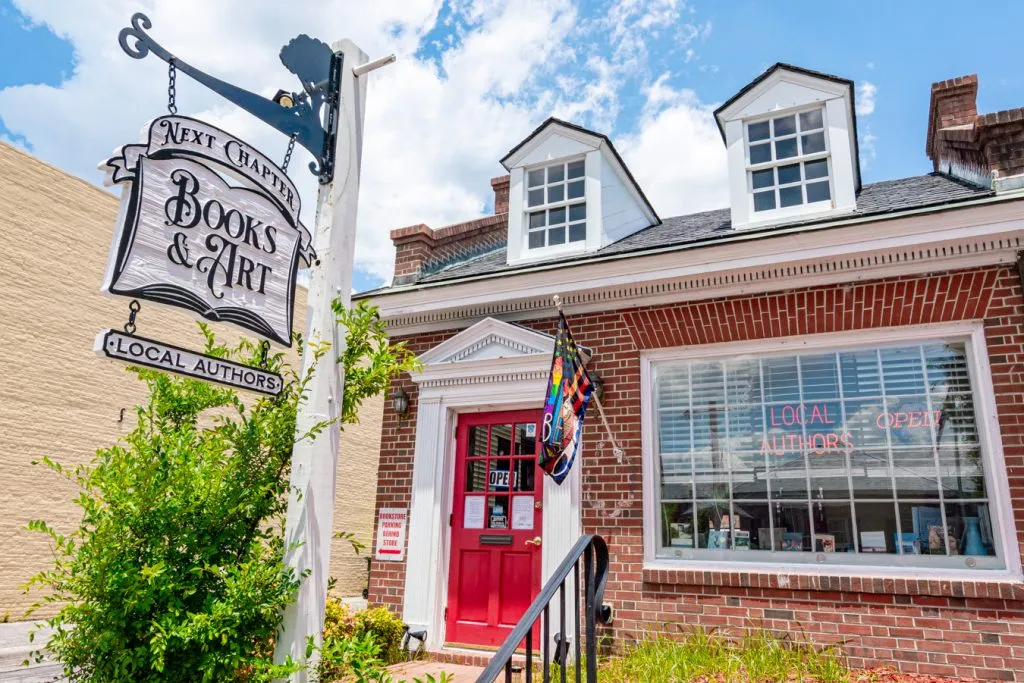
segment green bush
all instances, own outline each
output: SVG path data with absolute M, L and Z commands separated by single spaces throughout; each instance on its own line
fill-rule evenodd
M 366 652 L 365 643 L 368 637 L 376 648 L 375 657 L 379 658 L 382 664 L 389 664 L 404 660 L 404 655 L 401 646 L 405 626 L 402 620 L 385 607 L 377 607 L 356 611 L 351 610 L 336 598 L 330 597 L 327 602 L 324 631 L 324 662 L 321 668 L 321 680 L 329 680 L 352 674 L 351 667 L 344 661 L 334 661 L 328 654 L 332 650 L 343 654 L 343 659 L 354 653 Z
M 268 358 L 268 369 L 280 372 L 286 382 L 279 396 L 258 398 L 247 405 L 233 389 L 143 369 L 129 368 L 148 387 L 147 403 L 137 408 L 137 426 L 116 445 L 100 449 L 90 464 L 68 469 L 46 457 L 41 461 L 80 488 L 75 501 L 83 513 L 78 528 L 66 534 L 37 519 L 28 528 L 49 536 L 55 562 L 26 585 L 46 592 L 33 609 L 50 602 L 61 606 L 58 615 L 46 621 L 53 631 L 46 646 L 63 666 L 65 678 L 76 683 L 269 681 L 297 668 L 300 664 L 272 665 L 273 647 L 283 608 L 292 600 L 300 579 L 283 564 L 283 533 L 278 523 L 285 514 L 297 415 L 310 376 L 299 377 L 277 353 Z M 394 376 L 417 363 L 402 345 L 389 346 L 377 310 L 363 303 L 351 310 L 336 308 L 339 321 L 348 327 L 348 350 L 338 361 L 347 370 L 341 421 L 354 422 L 361 399 L 380 392 Z M 244 340 L 232 349 L 218 343 L 203 325 L 207 354 L 255 365 L 261 361 L 258 345 Z M 310 346 L 318 361 L 329 349 L 325 343 Z M 313 438 L 328 425 L 321 422 L 302 438 Z

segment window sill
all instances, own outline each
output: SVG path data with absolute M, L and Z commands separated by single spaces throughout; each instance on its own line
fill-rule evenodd
M 667 560 L 655 560 L 644 563 L 642 574 L 644 584 L 669 585 L 741 587 L 779 590 L 933 596 L 937 597 L 999 599 L 1024 602 L 1024 579 L 1006 570 L 978 570 L 978 576 L 955 570 L 928 569 L 917 572 L 890 568 L 842 567 L 804 567 L 797 569 L 786 567 L 742 568 L 733 563 L 686 562 L 684 569 L 679 563 Z

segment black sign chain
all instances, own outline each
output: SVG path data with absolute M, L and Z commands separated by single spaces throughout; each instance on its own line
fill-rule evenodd
M 124 327 L 125 334 L 134 335 L 136 328 L 136 317 L 141 308 L 141 304 L 138 300 L 134 299 L 129 303 L 129 317 L 127 322 Z
M 270 346 L 269 342 L 265 340 L 260 341 L 260 368 L 266 369 L 268 360 L 268 354 Z
M 297 134 L 293 134 L 290 138 L 281 168 L 286 174 L 295 147 Z
M 170 114 L 175 115 L 177 114 L 176 100 L 176 73 L 175 58 L 171 57 L 168 61 L 168 110 Z

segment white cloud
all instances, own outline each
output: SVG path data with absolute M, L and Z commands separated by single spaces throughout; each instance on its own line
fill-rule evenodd
M 875 109 L 877 86 L 868 81 L 861 81 L 856 88 L 856 114 L 859 116 L 867 116 L 873 113 Z
M 691 89 L 676 90 L 667 85 L 669 74 L 664 74 L 645 90 L 646 102 L 637 133 L 623 137 L 617 145 L 627 163 L 657 211 L 663 217 L 723 207 L 728 203 L 726 151 L 713 116 L 713 106 L 703 105 Z
M 596 18 L 582 18 L 571 0 L 449 0 L 407 0 L 278 2 L 274 0 L 106 0 L 99 4 L 72 0 L 14 0 L 18 8 L 34 22 L 42 23 L 73 44 L 77 59 L 69 79 L 58 86 L 28 85 L 0 89 L 0 116 L 12 134 L 28 142 L 36 155 L 96 183 L 103 177 L 94 167 L 118 145 L 136 141 L 145 121 L 166 111 L 166 65 L 152 56 L 138 62 L 121 53 L 116 34 L 139 9 L 154 21 L 149 34 L 170 50 L 220 78 L 268 96 L 281 87 L 298 87 L 276 57 L 281 46 L 302 31 L 327 40 L 348 36 L 373 58 L 395 51 L 399 62 L 369 76 L 356 265 L 386 279 L 393 269 L 392 228 L 414 223 L 437 226 L 478 217 L 492 197 L 488 179 L 503 172 L 497 160 L 547 115 L 557 114 L 614 134 L 621 89 L 627 78 L 647 84 L 647 106 L 632 133 L 613 136 L 636 176 L 662 216 L 724 204 L 724 149 L 708 110 L 692 91 L 672 89 L 664 78 L 651 85 L 647 71 L 647 39 L 661 31 L 682 37 L 680 57 L 711 32 L 710 23 L 679 23 L 684 4 L 679 0 L 616 0 Z M 178 79 L 178 109 L 224 127 L 272 155 L 282 156 L 287 142 L 280 134 L 181 75 Z M 297 149 L 290 171 L 302 191 L 309 224 L 317 186 L 305 167 L 309 156 Z M 586 40 L 609 46 L 598 52 Z M 423 46 L 434 54 L 417 57 Z

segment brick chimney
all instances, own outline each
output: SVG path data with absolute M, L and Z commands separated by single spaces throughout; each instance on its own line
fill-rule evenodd
M 1024 187 L 1024 108 L 1020 108 L 978 115 L 977 108 L 978 79 L 976 73 L 932 84 L 926 150 L 934 169 L 976 184 L 1002 191 Z
M 391 238 L 396 248 L 395 272 L 392 285 L 408 284 L 415 282 L 425 275 L 440 270 L 448 265 L 501 248 L 507 241 L 510 176 L 505 175 L 490 180 L 495 196 L 494 201 L 495 215 L 439 228 L 435 230 L 424 224 L 419 224 L 391 230 Z

